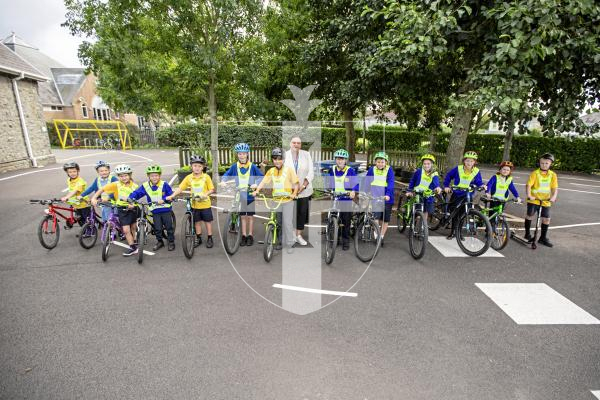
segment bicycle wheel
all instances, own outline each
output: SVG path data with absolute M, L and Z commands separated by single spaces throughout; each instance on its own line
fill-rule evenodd
M 143 251 L 146 240 L 146 230 L 147 228 L 146 221 L 142 219 L 140 219 L 137 231 L 136 239 L 137 241 L 138 251 L 138 255 L 137 260 L 140 265 L 143 261 L 144 252 Z
M 328 221 L 326 228 L 326 236 L 325 251 L 325 260 L 326 264 L 331 264 L 335 256 L 337 246 L 338 238 L 338 233 L 339 224 L 337 216 L 332 216 Z
M 401 195 L 399 201 L 397 211 L 397 228 L 399 233 L 403 233 L 409 223 L 407 219 L 407 207 L 408 199 L 405 195 Z
M 413 222 L 409 229 L 409 245 L 411 256 L 415 259 L 419 259 L 423 257 L 425 253 L 427 245 L 428 239 L 428 226 L 422 211 L 416 210 L 413 218 Z
M 495 229 L 493 229 L 493 235 L 491 243 L 491 247 L 495 250 L 499 251 L 503 249 L 507 245 L 510 238 L 510 230 L 507 222 L 503 215 L 502 217 L 497 217 L 497 221 L 495 225 Z
M 238 212 L 233 212 L 228 214 L 226 221 L 222 231 L 222 238 L 225 249 L 228 254 L 231 255 L 235 254 L 239 248 L 241 240 L 240 222 L 241 218 Z
M 103 230 L 103 235 L 101 239 L 102 243 L 102 259 L 105 263 L 107 261 L 109 250 L 111 243 L 111 232 L 112 228 L 110 226 L 106 226 Z
M 274 250 L 274 230 L 275 228 L 273 224 L 268 224 L 266 228 L 263 252 L 263 256 L 265 261 L 269 263 L 272 258 Z
M 38 238 L 42 246 L 47 249 L 50 250 L 56 247 L 58 243 L 60 235 L 60 225 L 58 220 L 49 215 L 42 218 L 38 227 Z
M 459 246 L 464 253 L 471 256 L 479 256 L 485 253 L 490 246 L 492 237 L 492 229 L 489 220 L 481 212 L 471 208 L 467 213 L 460 218 L 459 222 L 455 228 L 456 239 Z
M 95 244 L 97 240 L 98 236 L 98 226 L 94 223 L 86 222 L 82 227 L 79 234 L 79 242 L 81 246 L 85 249 L 91 249 Z
M 187 211 L 184 218 L 184 222 L 182 228 L 181 235 L 183 239 L 183 246 L 182 246 L 184 254 L 189 260 L 193 257 L 194 249 L 194 232 L 193 227 L 192 214 Z
M 380 243 L 379 227 L 372 219 L 367 221 L 360 221 L 355 234 L 354 241 L 355 252 L 360 261 L 366 262 L 371 261 L 375 256 Z
M 445 212 L 445 202 L 443 198 L 439 195 L 435 195 L 434 200 L 434 213 L 429 213 L 428 218 L 428 229 L 434 231 L 440 228 L 442 224 L 443 219 Z

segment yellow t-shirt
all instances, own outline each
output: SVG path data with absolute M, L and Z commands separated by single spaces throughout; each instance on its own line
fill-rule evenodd
M 298 184 L 299 180 L 295 172 L 291 167 L 284 166 L 279 170 L 274 167 L 268 170 L 264 177 L 262 181 L 266 187 L 273 189 L 273 196 L 276 196 L 277 185 L 273 180 L 277 181 L 279 178 L 283 179 L 283 187 L 279 188 L 289 195 L 293 192 L 294 185 Z
M 185 177 L 179 186 L 180 190 L 188 190 L 192 191 L 192 195 L 196 195 L 201 194 L 206 195 L 207 191 L 214 190 L 214 188 L 212 180 L 208 174 L 203 173 L 196 178 L 193 173 Z M 207 199 L 202 201 L 194 200 L 192 202 L 192 208 L 199 209 L 205 209 L 211 207 L 211 201 L 209 196 Z
M 108 194 L 112 194 L 115 201 L 119 201 L 118 190 L 118 185 L 119 181 L 115 182 L 113 182 L 106 184 L 103 188 L 104 192 Z M 121 185 L 123 185 L 132 189 L 132 191 L 138 188 L 137 184 L 131 180 L 130 180 L 128 184 L 125 185 L 121 183 Z
M 531 173 L 529 178 L 526 184 L 531 187 L 531 194 L 539 200 L 543 201 L 543 206 L 549 206 L 548 201 L 552 195 L 551 190 L 558 188 L 557 174 L 550 170 L 548 171 L 541 171 L 539 168 Z M 550 179 L 549 186 L 541 184 L 544 183 L 540 181 L 540 175 L 543 180 Z M 531 203 L 536 203 L 529 200 L 527 201 Z
M 81 177 L 78 177 L 74 179 L 69 178 L 67 179 L 68 191 L 71 192 L 75 191 L 75 195 L 68 200 L 67 203 L 72 205 L 76 209 L 85 208 L 89 206 L 85 199 L 77 200 L 76 197 L 81 195 L 86 188 L 87 184 L 85 180 Z

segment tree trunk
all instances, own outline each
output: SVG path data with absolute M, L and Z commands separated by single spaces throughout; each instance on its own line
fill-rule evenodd
M 515 127 L 515 123 L 512 119 L 508 122 L 507 127 L 507 129 L 504 140 L 504 148 L 502 161 L 509 161 L 510 159 L 510 153 L 512 145 L 512 141 L 514 134 Z
M 208 104 L 210 120 L 211 146 L 212 170 L 212 176 L 213 182 L 218 183 L 218 139 L 217 112 L 216 98 L 215 87 L 215 77 L 211 76 L 209 79 L 208 92 Z
M 356 140 L 354 127 L 353 122 L 353 117 L 354 111 L 351 109 L 344 109 L 343 114 L 346 131 L 346 148 L 350 156 L 349 161 L 355 161 L 355 144 Z
M 447 151 L 446 168 L 448 170 L 459 164 L 462 158 L 465 148 L 467 137 L 470 130 L 470 126 L 472 121 L 473 113 L 472 109 L 463 107 L 463 108 L 458 109 L 455 115 L 450 139 Z
M 429 150 L 431 153 L 435 152 L 435 148 L 437 136 L 436 135 L 437 127 L 433 126 L 430 128 L 429 139 Z

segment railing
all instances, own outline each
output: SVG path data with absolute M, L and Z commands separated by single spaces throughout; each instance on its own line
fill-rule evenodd
M 423 153 L 408 151 L 385 151 L 389 158 L 389 165 L 395 168 L 401 168 L 406 170 L 411 169 L 415 169 L 420 163 L 420 158 Z M 443 173 L 445 169 L 446 158 L 446 154 L 436 153 L 432 153 L 436 158 L 436 165 L 438 172 Z M 377 152 L 369 150 L 367 154 L 367 164 L 370 165 L 374 164 L 374 157 Z
M 267 160 L 269 163 L 272 147 L 262 147 L 252 146 L 250 153 L 250 161 L 257 163 Z M 237 157 L 230 147 L 218 147 L 218 159 L 219 165 L 230 165 L 237 161 Z M 313 162 L 316 163 L 326 160 L 333 159 L 335 148 L 322 148 L 319 150 L 314 150 L 310 149 L 309 152 L 313 158 Z M 179 162 L 181 167 L 188 165 L 193 151 L 189 148 L 179 147 Z M 208 159 L 211 150 L 206 149 L 203 154 L 199 154 Z

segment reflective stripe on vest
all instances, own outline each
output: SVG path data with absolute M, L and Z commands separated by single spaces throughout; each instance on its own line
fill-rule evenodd
M 472 181 L 478 173 L 479 171 L 478 167 L 474 167 L 469 175 L 466 174 L 463 165 L 459 165 L 458 169 L 460 180 L 459 184 L 457 186 L 460 188 L 464 189 L 468 189 Z
M 374 175 L 374 179 L 371 186 L 387 187 L 387 177 L 390 166 L 386 166 L 383 170 L 378 169 L 380 168 L 375 167 L 373 170 Z
M 253 163 L 249 163 L 246 173 L 241 173 L 241 165 L 238 161 L 237 165 L 238 183 L 238 188 L 241 189 L 245 189 L 248 187 L 249 183 L 252 164 Z
M 123 184 L 119 181 L 118 183 L 117 181 L 117 192 L 118 194 L 116 204 L 119 206 L 128 206 L 129 204 L 127 201 L 128 198 L 138 186 L 133 182 L 131 182 L 129 186 L 127 186 Z
M 285 171 L 282 166 L 282 172 L 280 176 L 276 176 L 275 174 L 272 174 L 273 187 L 272 194 L 274 197 L 279 196 L 288 196 L 290 193 L 290 191 L 285 189 L 286 171 Z
M 191 189 L 193 196 L 200 196 L 204 193 L 205 187 L 206 176 L 203 174 L 201 178 L 197 179 L 191 178 L 190 181 Z
M 513 180 L 514 179 L 510 176 L 503 180 L 505 182 L 501 182 L 502 177 L 497 175 L 496 178 L 495 192 L 493 196 L 494 198 L 502 200 L 506 199 L 510 184 L 511 184 Z
M 538 187 L 534 189 L 532 187 L 532 194 L 536 195 L 541 194 L 542 200 L 548 199 L 551 193 L 552 171 L 547 172 L 546 176 L 542 176 L 540 169 L 538 169 L 534 172 L 536 172 L 538 184 Z
M 346 191 L 345 186 L 345 180 L 350 167 L 346 166 L 345 167 L 342 176 L 338 177 L 335 173 L 338 171 L 336 166 L 334 169 L 334 192 L 339 193 L 345 192 Z
M 150 198 L 151 202 L 155 203 L 162 199 L 163 193 L 164 183 L 161 179 L 158 183 L 156 190 L 152 190 L 149 182 L 143 182 L 143 186 L 146 192 Z M 171 203 L 165 203 L 161 205 L 153 204 L 149 206 L 149 210 L 151 211 L 157 208 L 171 208 Z
M 434 172 L 430 175 L 427 174 L 424 169 L 421 169 L 421 176 L 419 184 L 414 188 L 416 189 L 427 190 L 429 189 L 432 182 L 434 176 L 437 176 L 437 172 Z

